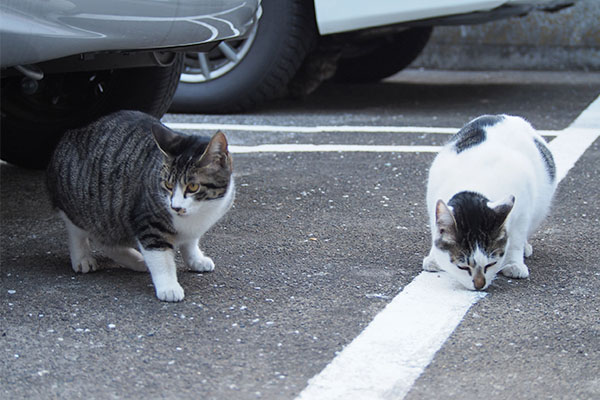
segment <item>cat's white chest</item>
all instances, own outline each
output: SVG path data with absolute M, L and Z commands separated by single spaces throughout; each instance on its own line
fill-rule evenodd
M 235 191 L 233 181 L 232 181 L 224 197 L 216 200 L 204 201 L 197 205 L 191 213 L 181 215 L 173 214 L 173 225 L 177 233 L 177 242 L 184 242 L 194 238 L 198 238 L 211 228 L 229 209 L 232 205 Z

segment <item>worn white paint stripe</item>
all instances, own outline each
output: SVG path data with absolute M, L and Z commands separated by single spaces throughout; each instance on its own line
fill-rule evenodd
M 567 174 L 570 169 L 572 168 L 583 153 L 600 135 L 600 127 L 596 130 L 571 128 L 565 130 L 558 136 L 549 143 L 549 147 L 554 156 L 556 167 L 556 175 L 558 181 L 562 180 Z M 600 119 L 597 120 L 600 124 Z
M 402 399 L 414 382 L 461 320 L 472 304 L 484 296 L 484 292 L 466 291 L 445 274 L 424 272 L 419 275 L 379 313 L 364 331 L 348 346 L 319 374 L 310 380 L 307 388 L 298 396 L 298 400 L 345 400 Z
M 342 350 L 324 370 L 310 380 L 308 385 L 296 400 L 332 400 L 336 399 L 401 400 L 408 392 L 414 383 L 462 319 L 470 307 L 477 302 L 482 294 L 458 289 L 444 273 L 436 274 L 422 272 L 398 295 L 384 308 L 358 337 Z M 549 144 L 556 159 L 559 180 L 563 178 L 569 170 L 598 136 L 600 128 L 600 96 L 574 122 L 571 126 L 563 131 Z
M 393 152 L 409 152 L 416 153 L 420 152 L 427 153 L 437 152 L 442 148 L 438 146 L 404 146 L 382 145 L 324 145 L 302 144 L 264 144 L 266 145 L 244 146 L 232 145 L 228 147 L 231 153 L 262 153 L 267 152 L 271 153 L 306 152 L 374 152 L 378 153 Z
M 436 127 L 427 127 L 407 126 L 403 127 L 393 126 L 298 126 L 270 125 L 256 125 L 234 124 L 189 123 L 182 123 L 170 122 L 164 124 L 175 130 L 211 130 L 236 131 L 259 132 L 303 133 L 351 132 L 362 133 L 422 133 L 445 134 L 454 134 L 459 130 L 458 128 Z
M 570 128 L 585 129 L 591 129 L 596 130 L 600 129 L 600 96 L 587 107 L 585 111 L 580 114 L 573 122 L 570 126 Z
M 557 172 L 557 179 L 560 181 L 567 175 L 568 171 L 572 168 L 583 153 L 600 135 L 600 95 L 569 127 L 563 131 L 549 143 L 549 147 L 554 156 Z
M 461 128 L 437 127 L 405 126 L 337 126 L 298 126 L 264 125 L 228 124 L 200 123 L 188 123 L 166 122 L 165 125 L 175 130 L 204 130 L 213 131 L 220 130 L 224 131 L 267 132 L 292 133 L 406 133 L 429 134 L 445 134 L 450 135 L 455 133 Z M 547 136 L 555 136 L 561 131 L 551 130 L 539 130 L 540 134 Z
M 386 153 L 390 152 L 413 153 L 435 153 L 440 151 L 441 146 L 407 145 L 380 145 L 328 144 L 265 144 L 261 145 L 250 146 L 236 145 L 230 145 L 229 150 L 233 153 L 276 153 L 309 152 L 367 152 Z M 576 134 L 582 139 L 581 143 L 588 143 L 590 138 L 597 136 L 597 130 L 589 129 L 568 129 L 560 132 L 560 136 L 567 131 L 571 134 Z M 557 140 L 557 136 L 551 143 Z

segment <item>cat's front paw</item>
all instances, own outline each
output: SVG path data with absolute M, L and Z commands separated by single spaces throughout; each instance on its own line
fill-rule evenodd
M 514 278 L 529 278 L 529 272 L 528 268 L 524 263 L 520 262 L 510 262 L 504 266 L 501 272 L 504 276 Z
M 72 260 L 72 268 L 74 272 L 78 273 L 87 274 L 85 273 L 96 271 L 98 268 L 97 262 L 92 255 L 83 256 L 77 260 Z
M 156 295 L 159 300 L 169 302 L 178 302 L 184 300 L 184 291 L 182 287 L 176 282 L 175 283 L 167 286 L 163 286 L 159 288 L 156 288 Z
M 209 272 L 214 271 L 215 265 L 212 259 L 208 257 L 203 256 L 189 261 L 187 264 L 190 269 L 197 272 Z
M 431 272 L 437 272 L 441 270 L 434 258 L 433 256 L 429 255 L 423 259 L 423 265 L 422 263 L 423 270 Z

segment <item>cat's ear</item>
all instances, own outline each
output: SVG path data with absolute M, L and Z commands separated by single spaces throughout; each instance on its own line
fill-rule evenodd
M 514 206 L 515 201 L 515 197 L 512 195 L 510 195 L 505 198 L 499 201 L 493 202 L 488 202 L 488 207 L 492 209 L 496 214 L 500 220 L 504 223 Z
M 166 157 L 171 158 L 176 157 L 179 151 L 180 146 L 184 139 L 182 136 L 172 131 L 168 128 L 161 124 L 154 124 L 151 129 L 153 137 L 157 145 L 160 150 Z
M 222 167 L 227 167 L 230 163 L 230 159 L 228 151 L 228 143 L 225 135 L 222 131 L 218 131 L 218 132 L 214 134 L 207 146 L 206 150 L 201 158 L 203 165 L 212 164 L 216 164 Z
M 440 235 L 449 239 L 455 239 L 457 232 L 457 227 L 456 222 L 454 216 L 452 212 L 446 204 L 441 199 L 436 202 L 436 226 Z

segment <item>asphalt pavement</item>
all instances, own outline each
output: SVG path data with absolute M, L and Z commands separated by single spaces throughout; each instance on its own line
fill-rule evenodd
M 43 173 L 0 164 L 0 397 L 8 399 L 84 398 L 89 399 L 294 399 L 325 366 L 371 323 L 374 317 L 419 274 L 430 242 L 424 203 L 427 170 L 435 154 L 427 152 L 291 152 L 235 153 L 234 158 L 237 193 L 234 207 L 201 241 L 202 250 L 217 264 L 214 273 L 188 273 L 179 262 L 179 281 L 187 293 L 183 303 L 171 304 L 156 300 L 149 275 L 112 268 L 109 259 L 101 262 L 105 269 L 85 276 L 71 271 L 64 226 L 47 201 Z M 529 262 L 531 277 L 525 281 L 499 277 L 488 290 L 488 295 L 473 306 L 409 391 L 406 399 L 594 399 L 600 397 L 600 301 L 598 297 L 600 246 L 600 140 L 595 141 L 559 186 L 551 215 L 533 238 L 534 254 Z M 163 122 L 249 125 L 226 132 L 232 146 L 304 144 L 440 146 L 449 135 L 416 128 L 458 128 L 477 115 L 503 113 L 522 115 L 540 130 L 559 131 L 567 127 L 600 93 L 600 73 L 434 72 L 412 70 L 381 83 L 369 85 L 326 84 L 306 99 L 280 101 L 250 113 L 233 115 L 165 115 Z M 413 133 L 339 131 L 335 132 L 304 132 L 291 128 L 316 126 L 415 127 Z M 214 131 L 197 128 L 189 131 L 208 135 Z

